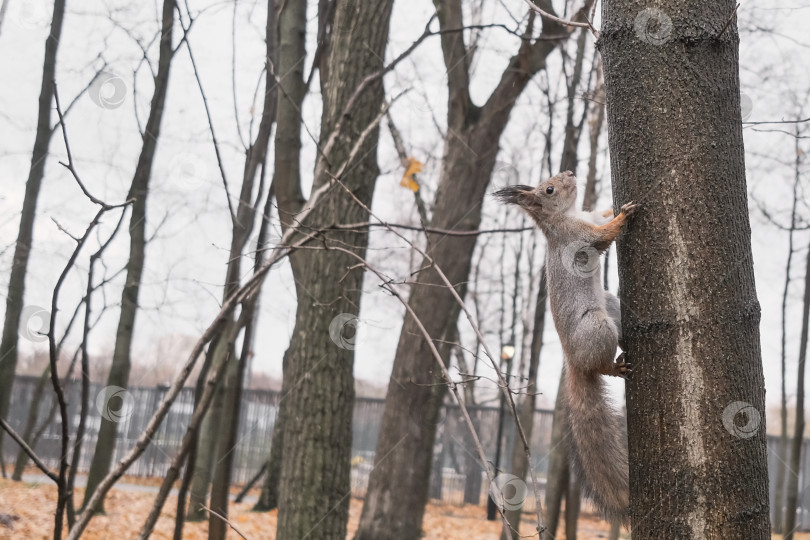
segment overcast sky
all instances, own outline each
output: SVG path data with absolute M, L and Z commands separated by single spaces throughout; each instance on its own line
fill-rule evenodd
M 134 344 L 136 362 L 154 363 L 156 344 L 178 335 L 198 336 L 219 309 L 230 237 L 227 207 L 200 95 L 186 49 L 180 49 L 174 63 L 148 203 L 148 249 Z M 73 155 L 84 182 L 95 195 L 111 203 L 121 202 L 127 192 L 140 148 L 138 125 L 144 125 L 152 89 L 151 76 L 135 39 L 148 44 L 157 30 L 155 2 L 127 0 L 87 0 L 69 4 L 58 56 L 57 83 L 64 108 L 106 62 L 102 79 L 77 101 L 66 120 Z M 238 186 L 251 117 L 260 113 L 260 99 L 252 110 L 257 85 L 262 81 L 264 2 L 241 0 L 234 9 L 233 2 L 191 1 L 196 20 L 189 38 L 208 100 L 231 186 Z M 0 37 L 0 294 L 5 295 L 33 142 L 44 45 L 53 2 L 38 0 L 10 0 Z M 744 131 L 757 289 L 762 311 L 762 351 L 769 404 L 779 400 L 780 315 L 787 235 L 766 222 L 753 198 L 786 225 L 796 157 L 791 125 L 748 125 Z M 744 118 L 752 122 L 810 117 L 807 100 L 810 78 L 806 65 L 810 3 L 765 1 L 740 6 L 741 44 L 740 55 Z M 446 80 L 438 39 L 428 41 L 384 80 L 389 96 L 409 90 L 391 109 L 411 153 L 427 165 L 421 178 L 425 200 L 432 199 L 438 177 L 446 103 Z M 73 246 L 71 241 L 52 221 L 79 235 L 96 211 L 58 162 L 66 157 L 60 134 L 54 135 L 38 209 L 25 301 L 26 306 L 49 306 L 53 286 Z M 499 173 L 494 183 L 536 183 L 540 178 L 543 137 L 549 114 L 544 88 L 555 98 L 564 98 L 559 56 L 553 54 L 547 75 L 536 76 L 516 107 L 501 146 Z M 355 376 L 387 385 L 404 310 L 397 301 L 381 291 L 375 278 L 367 275 L 356 351 Z M 295 292 L 289 267 L 282 265 L 269 276 L 262 296 L 259 334 L 255 346 L 254 369 L 280 376 L 282 357 L 294 324 Z M 378 155 L 382 174 L 377 183 L 373 210 L 391 222 L 418 224 L 412 193 L 398 185 L 402 171 L 387 131 L 382 129 Z M 490 92 L 518 41 L 509 33 L 496 29 L 482 33 L 473 69 L 473 99 L 480 104 Z M 432 2 L 395 2 L 387 59 L 395 57 L 420 35 L 431 14 Z M 808 233 L 797 234 L 787 334 L 789 369 L 795 372 L 801 312 L 801 288 Z M 413 263 L 406 245 L 378 231 L 371 238 L 370 259 L 392 275 L 404 279 Z M 561 362 L 560 346 L 552 326 L 548 324 L 538 386 L 550 401 L 554 399 Z M 312 171 L 315 146 L 308 132 L 317 137 L 321 107 L 317 79 L 304 107 L 302 171 Z M 526 15 L 522 0 L 487 1 L 480 20 L 514 27 Z M 117 310 L 109 309 L 91 336 L 91 349 L 100 354 L 112 349 Z M 496 298 L 501 237 L 484 247 L 484 265 L 493 272 L 482 278 L 481 290 Z M 84 257 L 66 283 L 60 309 L 71 312 L 82 292 L 88 262 Z M 125 264 L 128 251 L 126 235 L 121 235 L 105 256 L 106 275 L 112 275 Z M 97 297 L 94 309 L 120 301 L 120 278 Z M 609 174 L 604 151 L 600 158 L 603 186 L 599 206 L 610 205 Z M 488 200 L 483 227 L 495 227 L 498 208 Z M 810 218 L 805 165 L 800 212 Z M 498 350 L 497 325 L 489 318 L 486 328 L 492 349 Z M 118 216 L 109 215 L 99 232 L 105 239 Z M 557 127 L 564 123 L 564 102 L 554 112 Z M 22 340 L 23 351 L 44 348 L 44 344 Z M 551 151 L 556 166 L 560 155 L 561 135 Z M 158 51 L 153 44 L 148 54 L 154 67 Z M 508 237 L 508 252 L 514 251 L 518 238 Z M 587 160 L 585 137 L 579 152 Z M 614 257 L 611 284 L 617 286 Z M 463 337 L 471 344 L 469 330 L 462 328 Z M 317 15 L 310 10 L 311 31 Z M 520 224 L 516 213 L 508 224 Z M 307 191 L 311 174 L 304 174 Z

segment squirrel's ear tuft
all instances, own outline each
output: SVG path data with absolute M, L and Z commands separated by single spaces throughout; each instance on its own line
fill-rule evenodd
M 528 193 L 532 191 L 532 187 L 521 185 L 514 185 L 505 187 L 493 193 L 493 196 L 502 203 L 509 204 L 520 204 L 522 198 Z

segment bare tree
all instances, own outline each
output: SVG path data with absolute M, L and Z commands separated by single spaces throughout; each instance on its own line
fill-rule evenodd
M 417 318 L 433 339 L 443 339 L 450 321 L 455 324 L 453 291 L 448 291 L 432 266 L 423 260 L 408 302 L 416 317 L 406 316 L 400 336 L 388 391 L 376 454 L 356 540 L 419 538 L 428 492 L 428 482 L 437 415 L 442 402 L 444 380 L 432 368 L 428 344 L 417 328 Z M 518 52 L 511 58 L 496 87 L 483 106 L 474 105 L 470 92 L 470 65 L 472 55 L 464 40 L 461 0 L 434 0 L 442 33 L 441 42 L 448 80 L 448 114 L 443 163 L 430 226 L 439 229 L 460 231 L 477 229 L 481 218 L 481 204 L 495 164 L 499 139 L 505 128 L 512 108 L 534 74 L 543 69 L 547 57 L 568 34 L 558 23 L 544 21 L 542 34 L 534 40 L 534 14 L 530 15 Z M 476 238 L 431 234 L 428 238 L 429 254 L 453 284 L 461 290 L 468 279 Z M 543 1 L 542 5 L 552 12 L 551 3 Z
M 355 328 L 359 307 L 362 272 L 355 257 L 364 255 L 367 244 L 367 232 L 346 230 L 323 235 L 320 242 L 326 246 L 341 245 L 346 250 L 297 252 L 291 260 L 299 299 L 294 330 L 285 360 L 281 410 L 284 425 L 282 447 L 277 536 L 281 538 L 343 538 L 346 533 L 350 488 L 349 477 L 352 409 L 354 392 L 352 332 Z M 381 75 L 388 37 L 388 26 L 393 0 L 377 2 L 338 2 L 326 64 L 330 84 L 324 88 L 319 155 L 316 165 L 313 189 L 333 185 L 326 194 L 327 202 L 300 224 L 307 229 L 326 225 L 364 221 L 368 216 L 367 210 L 357 204 L 350 194 L 367 204 L 371 201 L 378 172 L 376 149 L 383 96 Z M 296 190 L 276 183 L 282 219 L 292 220 L 295 211 L 281 206 L 281 193 Z M 338 179 L 350 192 L 332 184 Z
M 786 466 L 788 459 L 788 432 L 786 378 L 786 372 L 787 346 L 786 342 L 787 332 L 787 307 L 791 278 L 791 266 L 794 253 L 794 238 L 797 225 L 797 207 L 799 200 L 798 190 L 801 177 L 800 171 L 803 152 L 800 147 L 800 132 L 797 124 L 794 142 L 795 157 L 794 162 L 794 176 L 790 222 L 787 228 L 788 234 L 788 254 L 785 266 L 785 281 L 782 298 L 781 313 L 781 392 L 779 458 L 776 473 L 774 502 L 773 529 L 775 533 L 784 534 L 784 514 Z
M 770 539 L 764 387 L 759 334 L 760 310 L 755 291 L 744 163 L 738 57 L 739 39 L 732 0 L 691 0 L 654 7 L 642 0 L 603 2 L 603 28 L 599 44 L 604 66 L 614 202 L 637 201 L 642 209 L 618 243 L 623 336 L 628 359 L 634 366 L 633 380 L 627 386 L 631 522 L 634 540 L 702 538 Z
M 541 277 L 536 299 L 531 341 L 527 381 L 524 395 L 519 406 L 520 422 L 524 427 L 527 439 L 531 439 L 537 394 L 536 385 L 540 355 L 543 343 L 543 334 L 545 327 L 547 292 L 545 265 L 541 269 Z M 519 444 L 515 444 L 513 448 L 511 474 L 521 479 L 526 478 L 529 465 L 527 457 Z M 522 514 L 522 505 L 515 508 L 511 508 L 506 512 L 506 516 L 513 531 L 519 531 L 520 522 Z M 502 540 L 512 540 L 502 535 Z
M 146 206 L 152 167 L 156 150 L 168 87 L 170 66 L 174 53 L 172 46 L 175 0 L 163 0 L 162 20 L 160 32 L 158 69 L 154 79 L 154 86 L 149 115 L 142 138 L 143 143 L 127 199 L 133 199 L 129 226 L 130 246 L 125 283 L 121 299 L 121 307 L 111 368 L 107 380 L 107 386 L 127 387 L 131 365 L 131 349 L 138 306 L 138 297 L 144 265 L 146 242 Z M 88 477 L 83 506 L 86 506 L 100 482 L 109 472 L 116 443 L 117 423 L 103 417 Z
M 802 450 L 804 440 L 803 436 L 805 427 L 804 412 L 804 385 L 808 340 L 808 327 L 810 320 L 810 247 L 807 256 L 807 263 L 805 277 L 801 334 L 799 344 L 797 379 L 797 387 L 793 436 L 791 445 L 790 466 L 791 473 L 788 477 L 786 497 L 786 505 L 784 522 L 785 540 L 793 540 L 796 529 L 796 520 L 799 492 L 799 472 L 801 468 Z
M 301 108 L 307 92 L 307 85 L 304 79 L 304 64 L 301 60 L 306 57 L 306 0 L 297 2 L 285 3 L 281 6 L 279 17 L 279 39 L 278 70 L 284 75 L 279 80 L 278 104 L 273 183 L 278 203 L 279 217 L 284 231 L 294 224 L 295 215 L 299 212 L 305 202 L 301 186 L 300 156 L 301 152 Z M 254 507 L 255 511 L 266 511 L 277 507 L 283 445 L 284 425 L 281 403 L 278 404 L 265 477 L 259 499 Z M 329 9 L 319 4 L 319 47 L 323 56 L 323 44 L 329 42 L 324 35 Z M 285 353 L 282 370 L 286 370 L 288 353 Z M 322 87 L 326 71 L 321 69 Z M 319 62 L 313 62 L 313 66 L 318 66 Z
M 184 484 L 190 483 L 189 520 L 200 520 L 209 515 L 209 537 L 218 538 L 226 533 L 225 522 L 221 517 L 228 518 L 227 500 L 233 456 L 239 422 L 239 410 L 245 373 L 252 346 L 257 301 L 246 304 L 238 319 L 233 317 L 212 342 L 211 353 L 206 357 L 207 370 L 216 370 L 222 364 L 227 363 L 224 380 L 219 382 L 214 400 L 206 415 L 188 462 Z M 254 228 L 257 214 L 261 215 L 260 205 L 266 191 L 264 165 L 277 105 L 275 59 L 277 45 L 275 1 L 268 2 L 265 29 L 265 88 L 261 118 L 256 136 L 246 148 L 241 187 L 235 213 L 231 214 L 232 234 L 223 291 L 223 300 L 230 296 L 239 288 L 245 247 Z M 233 340 L 244 330 L 241 352 L 237 353 Z M 206 503 L 209 485 L 212 485 L 210 508 Z M 178 531 L 182 529 L 182 519 L 178 511 Z M 223 185 L 228 185 L 223 167 L 222 171 Z M 225 335 L 233 335 L 232 341 L 223 341 Z M 191 48 L 186 39 L 186 45 L 192 59 Z M 219 151 L 214 137 L 216 155 Z
M 18 333 L 23 306 L 26 275 L 33 237 L 33 226 L 36 214 L 36 206 L 44 174 L 49 145 L 53 131 L 51 124 L 52 105 L 54 94 L 53 83 L 55 78 L 56 58 L 62 29 L 65 10 L 65 0 L 55 0 L 50 30 L 45 45 L 45 52 L 38 105 L 38 113 L 35 139 L 26 187 L 17 240 L 10 274 L 2 339 L 0 343 L 0 417 L 5 419 L 8 413 L 18 356 Z M 0 464 L 5 478 L 5 463 L 2 449 L 4 432 L 0 429 Z M 3 15 L 8 4 L 4 2 L 2 7 Z

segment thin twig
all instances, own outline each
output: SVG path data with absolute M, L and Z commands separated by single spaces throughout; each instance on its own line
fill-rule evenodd
M 57 113 L 59 118 L 68 160 L 67 165 L 62 161 L 58 162 L 69 170 L 82 191 L 93 203 L 102 207 L 105 211 L 111 209 L 126 206 L 133 200 L 129 200 L 117 205 L 111 205 L 93 196 L 84 185 L 75 169 L 71 151 L 66 131 L 66 127 L 63 113 L 61 109 L 59 99 L 56 82 L 53 80 L 54 95 Z
M 587 22 L 578 22 L 562 19 L 539 8 L 532 0 L 523 0 L 530 8 L 532 10 L 537 13 L 543 18 L 562 25 L 572 27 L 588 28 L 597 39 L 600 35 L 598 31 L 594 28 L 592 24 L 584 13 L 581 17 Z
M 394 230 L 389 228 L 389 230 L 398 236 L 424 257 L 436 272 L 461 308 L 477 337 L 480 341 L 493 368 L 497 374 L 500 387 L 507 400 L 525 451 L 534 489 L 537 505 L 538 532 L 544 531 L 541 512 L 539 486 L 531 458 L 530 447 L 523 428 L 521 424 L 514 399 L 508 383 L 501 372 L 484 338 L 463 301 L 442 270 L 428 253 Z M 339 179 L 335 178 L 336 182 L 373 218 L 381 221 L 371 209 L 354 195 Z M 421 328 L 421 323 L 411 309 L 409 305 L 405 307 Z M 451 389 L 458 398 L 454 383 L 448 379 Z M 435 348 L 429 335 L 425 336 L 431 348 Z M 508 522 L 504 522 L 508 527 Z
M 202 504 L 202 508 L 211 514 L 212 514 L 223 521 L 243 539 L 247 540 L 247 538 L 233 523 L 223 516 L 206 506 Z
M 66 540 L 77 540 L 83 532 L 103 499 L 112 487 L 123 475 L 130 466 L 143 454 L 184 385 L 204 347 L 219 330 L 220 325 L 232 313 L 236 306 L 252 296 L 273 266 L 298 248 L 322 234 L 321 230 L 312 232 L 291 243 L 290 241 L 297 230 L 291 226 L 282 237 L 281 243 L 285 247 L 276 247 L 275 251 L 252 277 L 224 302 L 218 314 L 200 337 L 190 353 L 186 362 L 177 375 L 152 416 L 133 446 L 114 468 L 102 480 L 86 505 L 69 534 Z M 309 200 L 306 208 L 298 215 L 302 220 L 315 208 L 331 185 L 327 183 L 315 190 Z
M 235 227 L 237 220 L 236 212 L 234 210 L 224 165 L 219 148 L 219 144 L 215 132 L 206 94 L 205 94 L 196 63 L 191 49 L 189 40 L 185 39 L 185 47 L 188 53 L 192 66 L 193 71 L 203 102 L 215 152 L 216 158 L 226 195 L 227 202 L 232 221 Z M 188 26 L 184 25 L 181 17 L 178 17 L 184 36 L 187 35 L 194 20 L 189 12 L 189 17 L 190 21 Z
M 731 14 L 729 18 L 725 24 L 717 35 L 716 38 L 720 38 L 729 26 L 733 20 L 736 14 L 739 7 L 740 7 L 740 3 L 737 3 Z
M 390 284 L 390 280 L 370 264 L 361 256 L 351 250 L 336 246 L 328 246 L 327 249 L 343 252 L 352 256 L 359 260 L 363 266 L 376 275 L 382 282 L 382 286 L 388 290 L 405 308 L 408 314 L 413 318 L 441 371 L 446 384 L 453 394 L 458 404 L 466 425 L 470 431 L 479 458 L 484 468 L 490 485 L 494 484 L 496 471 L 493 471 L 465 405 L 458 390 L 458 385 L 453 380 L 433 340 L 407 300 L 402 297 Z M 505 515 L 499 509 L 505 526 L 508 531 L 509 525 Z

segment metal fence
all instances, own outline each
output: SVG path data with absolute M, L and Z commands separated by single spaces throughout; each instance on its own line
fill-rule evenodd
M 431 497 L 449 504 L 484 504 L 489 487 L 457 405 L 445 405 L 439 416 L 431 479 Z M 248 482 L 267 460 L 278 408 L 279 392 L 266 390 L 246 390 L 243 394 L 238 437 L 233 465 L 232 481 L 237 484 Z M 193 388 L 183 388 L 145 452 L 126 472 L 132 476 L 164 476 L 180 444 L 193 411 Z M 357 398 L 354 406 L 352 452 L 352 495 L 359 497 L 364 496 L 373 462 L 384 406 L 383 399 Z M 133 387 L 115 399 L 121 399 L 111 407 L 115 412 L 123 405 L 113 460 L 117 461 L 133 446 L 168 389 Z M 61 446 L 60 439 L 61 427 L 59 415 L 53 414 L 55 398 L 48 382 L 41 399 L 36 426 L 47 425 L 35 449 L 46 464 L 56 467 Z M 104 385 L 93 383 L 89 393 L 90 403 L 79 465 L 79 471 L 88 471 L 96 442 L 102 414 L 110 396 L 101 393 Z M 18 434 L 24 431 L 38 377 L 20 376 L 15 379 L 8 421 Z M 498 415 L 497 407 L 475 407 L 467 409 L 477 427 L 481 442 L 491 462 L 495 461 Z M 549 448 L 553 411 L 539 410 L 535 412 L 532 444 L 533 456 L 546 456 Z M 74 381 L 68 384 L 65 390 L 71 433 L 75 433 L 79 421 L 80 405 L 80 384 Z M 510 449 L 516 434 L 513 419 L 505 414 L 502 444 L 501 469 L 509 470 L 511 459 Z M 13 462 L 20 448 L 6 436 L 3 449 L 7 465 Z M 548 460 L 537 457 L 534 464 L 539 476 L 545 478 Z M 533 509 L 534 501 L 530 493 L 527 510 Z M 421 422 L 421 417 L 415 417 L 410 421 Z
M 457 405 L 445 405 L 439 416 L 430 483 L 430 498 L 446 504 L 484 504 L 489 487 Z M 232 478 L 234 483 L 245 483 L 254 476 L 267 458 L 278 409 L 279 392 L 263 390 L 245 390 L 243 397 Z M 127 474 L 138 476 L 164 476 L 180 444 L 193 411 L 193 389 L 186 388 L 181 391 L 144 454 L 130 468 Z M 357 497 L 364 497 L 373 462 L 384 406 L 383 399 L 357 398 L 354 406 L 351 474 L 352 494 Z M 130 388 L 124 402 L 124 416 L 120 422 L 114 461 L 118 460 L 135 444 L 168 388 Z M 58 413 L 48 422 L 49 414 L 54 406 L 54 397 L 48 386 L 40 401 L 38 425 L 48 424 L 34 450 L 49 466 L 56 466 L 60 449 L 60 421 Z M 544 497 L 553 412 L 548 410 L 536 410 L 531 445 L 534 467 L 538 476 L 540 494 Z M 15 378 L 8 423 L 19 433 L 23 432 L 38 378 L 22 376 Z M 474 406 L 468 409 L 490 463 L 494 463 L 497 443 L 498 408 Z M 103 385 L 93 383 L 90 390 L 90 405 L 79 470 L 88 471 L 96 441 L 104 403 L 96 403 Z M 799 477 L 800 490 L 797 523 L 802 530 L 810 528 L 810 482 L 806 475 L 810 458 L 805 440 Z M 511 449 L 517 435 L 513 420 L 507 413 L 504 418 L 500 470 L 511 469 Z M 80 387 L 74 381 L 65 388 L 71 434 L 75 432 L 79 419 Z M 771 512 L 774 513 L 775 475 L 779 457 L 779 438 L 768 436 L 768 465 L 771 472 L 770 485 Z M 3 450 L 7 465 L 13 462 L 19 447 L 5 436 Z M 528 513 L 535 509 L 534 490 L 530 485 L 522 508 Z M 421 423 L 421 416 L 410 420 Z

